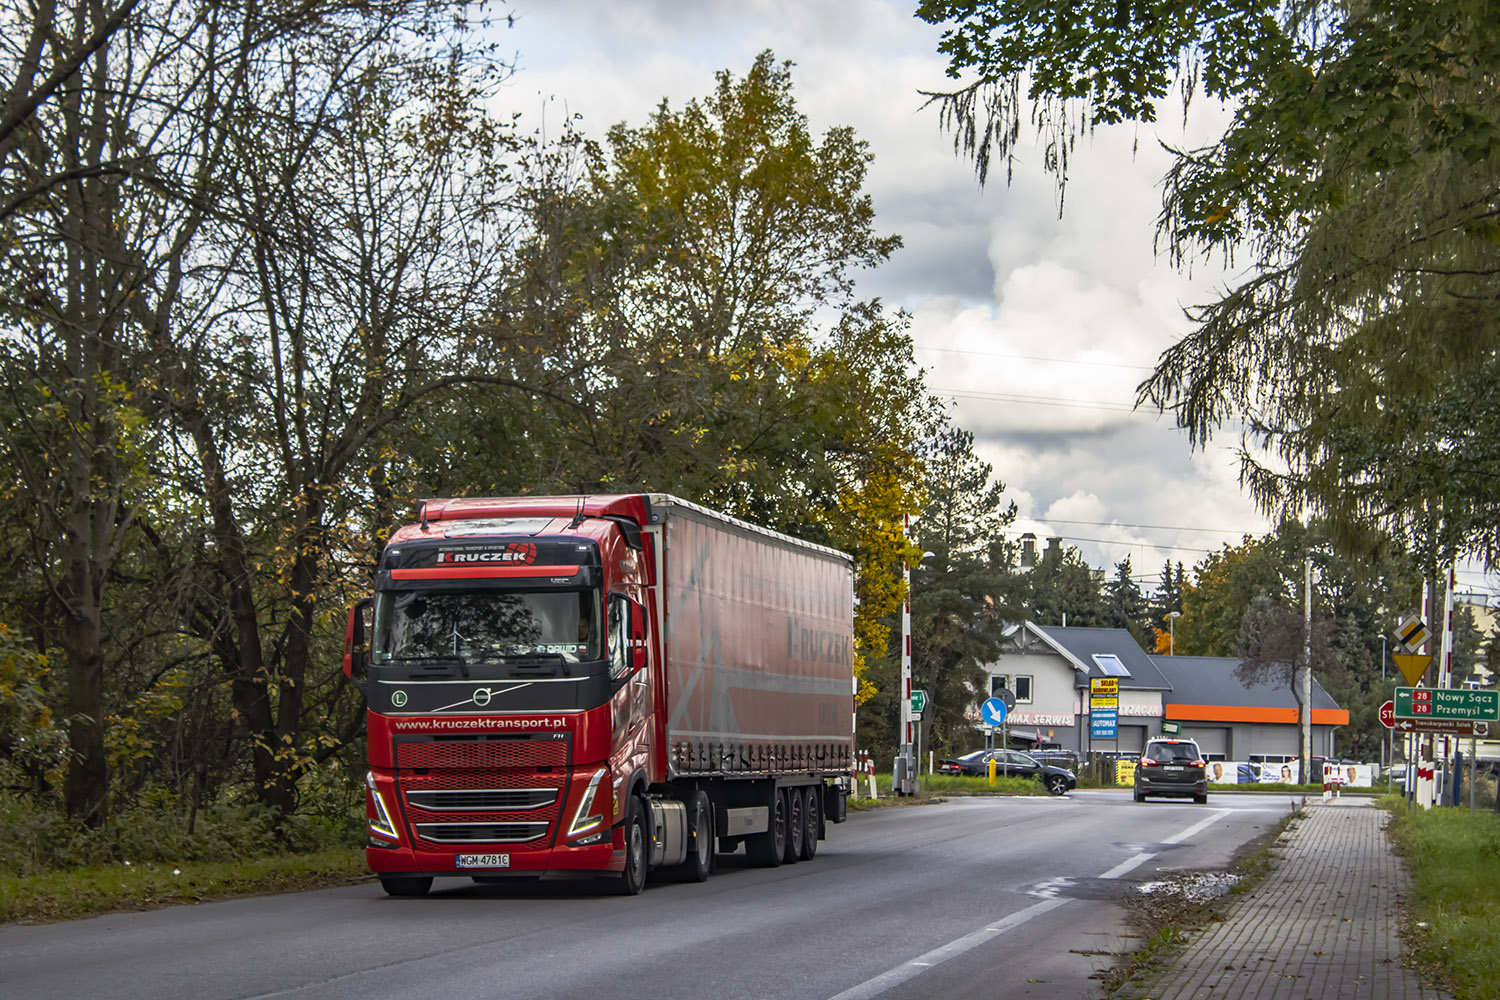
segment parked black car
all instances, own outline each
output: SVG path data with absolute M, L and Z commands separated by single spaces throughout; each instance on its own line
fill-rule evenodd
M 1206 763 L 1195 741 L 1188 739 L 1168 739 L 1160 738 L 1149 741 L 1137 764 L 1134 780 L 1134 800 L 1143 803 L 1148 794 L 1181 796 L 1191 796 L 1199 805 L 1207 802 L 1208 777 Z
M 1039 762 L 1028 755 L 1017 751 L 998 749 L 979 749 L 957 757 L 941 760 L 937 769 L 940 774 L 979 776 L 988 776 L 990 760 L 995 760 L 997 776 L 1034 777 L 1040 780 L 1052 795 L 1061 795 L 1076 787 L 1076 776 L 1071 770 Z

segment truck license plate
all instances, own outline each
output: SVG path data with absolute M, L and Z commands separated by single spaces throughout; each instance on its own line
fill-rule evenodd
M 462 869 L 479 868 L 510 868 L 510 859 L 508 854 L 459 854 L 455 856 L 456 868 Z

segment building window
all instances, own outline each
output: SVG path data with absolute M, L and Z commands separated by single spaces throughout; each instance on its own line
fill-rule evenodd
M 1009 689 L 1014 697 L 1016 703 L 1031 703 L 1033 699 L 1031 675 L 990 675 L 990 697 L 998 697 L 1001 689 Z
M 1012 689 L 1018 703 L 1031 703 L 1033 699 L 1032 690 L 1032 677 L 1028 675 L 1017 675 L 1012 678 Z

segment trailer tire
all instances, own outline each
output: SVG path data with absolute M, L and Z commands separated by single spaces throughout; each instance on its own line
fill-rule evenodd
M 773 789 L 768 804 L 770 812 L 767 831 L 744 837 L 747 856 L 752 863 L 761 867 L 777 867 L 782 864 L 787 836 L 787 818 L 784 797 L 778 789 Z
M 783 790 L 786 801 L 787 831 L 784 848 L 783 861 L 788 864 L 795 863 L 801 859 L 805 837 L 805 798 L 801 788 L 794 787 Z
M 800 855 L 801 860 L 811 861 L 817 853 L 819 839 L 822 827 L 821 786 L 815 785 L 805 789 L 804 800 L 804 830 L 802 847 Z
M 383 889 L 387 895 L 394 897 L 417 897 L 424 896 L 429 890 L 433 882 L 433 876 L 406 876 L 404 877 L 381 877 L 380 881 Z
M 648 869 L 648 833 L 646 825 L 645 810 L 638 795 L 631 794 L 628 800 L 624 822 L 625 863 L 614 889 L 619 895 L 633 896 L 639 893 L 645 885 Z
M 714 860 L 716 840 L 713 827 L 713 813 L 707 794 L 698 789 L 686 801 L 689 843 L 687 860 L 676 868 L 673 873 L 680 882 L 705 882 L 711 874 Z

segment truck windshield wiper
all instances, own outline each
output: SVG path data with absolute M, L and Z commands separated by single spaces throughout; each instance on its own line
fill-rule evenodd
M 554 673 L 560 672 L 565 676 L 569 675 L 568 660 L 564 654 L 553 652 L 529 651 L 524 653 L 496 654 L 489 661 L 521 669 L 551 667 Z
M 392 657 L 392 662 L 399 663 L 418 663 L 423 664 L 425 668 L 432 668 L 458 666 L 464 678 L 469 678 L 468 661 L 462 657 L 451 655 L 418 655 L 408 656 Z

